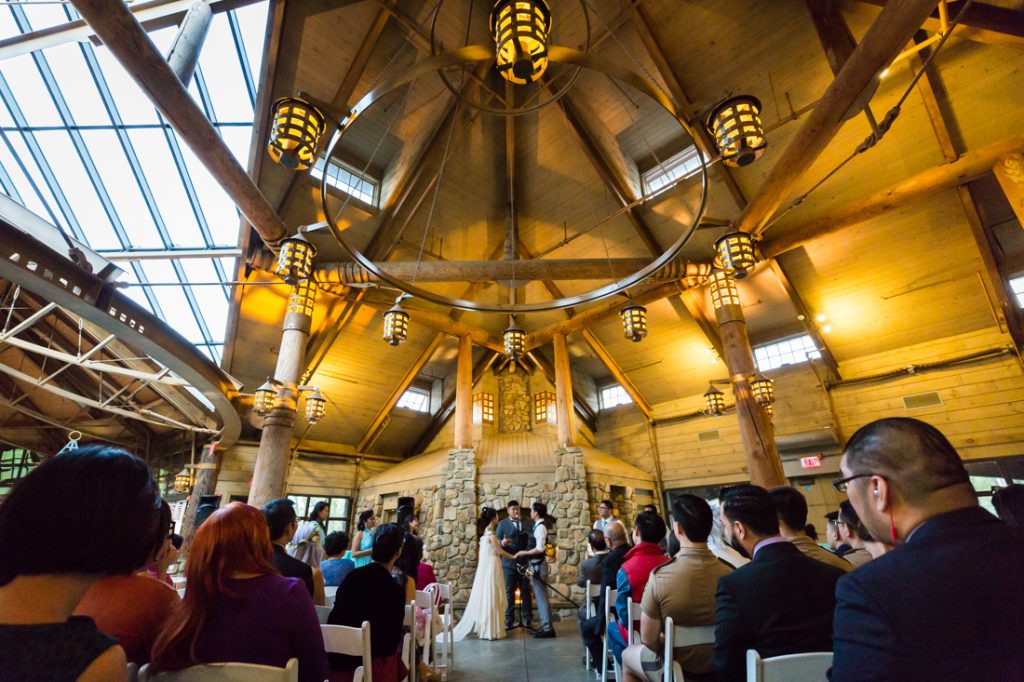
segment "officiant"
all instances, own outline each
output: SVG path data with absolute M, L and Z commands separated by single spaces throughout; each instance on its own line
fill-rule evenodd
M 522 608 L 520 618 L 522 623 L 529 629 L 532 625 L 532 591 L 529 579 L 517 568 L 528 563 L 528 559 L 513 560 L 502 557 L 502 564 L 507 600 L 507 607 L 505 613 L 505 628 L 510 629 L 514 626 L 515 604 L 515 591 L 519 588 Z M 532 523 L 522 521 L 519 501 L 511 500 L 506 504 L 507 517 L 498 523 L 495 534 L 503 549 L 511 554 L 529 549 L 532 536 Z

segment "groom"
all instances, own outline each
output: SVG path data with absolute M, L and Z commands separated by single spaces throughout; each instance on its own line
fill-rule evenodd
M 541 629 L 533 633 L 535 638 L 549 638 L 557 636 L 551 624 L 551 610 L 547 589 L 548 567 L 546 559 L 547 537 L 547 528 L 545 524 L 547 517 L 547 506 L 539 501 L 532 504 L 531 517 L 533 524 L 532 540 L 530 549 L 517 553 L 517 559 L 524 559 L 528 561 L 532 570 L 531 582 L 541 620 Z
M 528 560 L 513 560 L 502 557 L 502 566 L 506 589 L 507 603 L 505 614 L 505 629 L 512 629 L 515 606 L 515 593 L 517 586 L 520 590 L 522 608 L 521 617 L 527 629 L 532 625 L 532 613 L 531 592 L 528 579 L 516 569 L 518 564 L 526 564 Z M 522 522 L 519 501 L 512 500 L 507 503 L 506 510 L 509 517 L 499 522 L 496 531 L 496 536 L 504 550 L 514 555 L 528 548 L 530 536 L 530 525 Z

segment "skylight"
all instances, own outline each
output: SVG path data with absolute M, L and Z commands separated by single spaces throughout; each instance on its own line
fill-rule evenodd
M 693 175 L 698 172 L 701 166 L 698 152 L 696 146 L 690 146 L 656 165 L 642 175 L 643 190 L 645 197 L 664 190 L 675 181 Z
M 404 408 L 419 412 L 429 412 L 429 407 L 430 395 L 427 391 L 411 388 L 405 391 L 397 403 L 397 407 Z
M 328 184 L 357 199 L 373 206 L 376 206 L 379 181 L 336 159 L 332 159 L 328 167 Z M 325 159 L 321 156 L 310 171 L 311 176 L 318 181 L 322 180 Z
M 791 364 L 796 364 L 804 362 L 811 358 L 821 358 L 820 352 L 809 335 L 802 335 L 755 347 L 754 352 L 755 363 L 759 371 L 765 371 Z
M 633 402 L 630 396 L 620 384 L 613 384 L 601 388 L 599 394 L 599 407 L 602 410 L 621 405 L 631 404 Z
M 238 247 L 240 215 L 232 202 L 105 48 L 85 41 L 71 42 L 0 61 L 0 191 L 94 248 L 111 254 L 127 272 L 126 282 L 165 285 L 127 288 L 128 295 L 153 312 L 218 363 L 222 354 L 231 289 L 217 283 L 234 280 L 235 257 L 223 257 L 225 247 Z M 247 163 L 254 114 L 255 86 L 263 51 L 267 5 L 266 1 L 215 14 L 189 90 L 240 162 Z M 0 40 L 79 19 L 71 5 L 6 4 L 0 7 Z M 174 26 L 149 33 L 156 44 L 165 54 L 177 32 Z M 166 253 L 166 257 L 124 261 L 125 252 L 145 249 Z M 178 249 L 209 251 L 209 257 L 178 259 L 173 252 Z

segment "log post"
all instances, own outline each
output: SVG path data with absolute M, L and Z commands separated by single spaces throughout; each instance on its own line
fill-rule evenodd
M 472 448 L 472 392 L 473 382 L 472 341 L 469 335 L 459 336 L 459 349 L 457 362 L 454 441 L 453 445 L 456 450 L 468 449 Z
M 212 21 L 212 10 L 207 0 L 197 0 L 189 9 L 181 23 L 167 56 L 168 63 L 183 85 L 187 86 L 191 80 Z
M 222 459 L 217 452 L 219 441 L 215 441 L 204 447 L 199 461 L 195 466 L 192 472 L 194 483 L 181 523 L 181 534 L 183 538 L 183 543 L 181 551 L 182 556 L 187 556 L 196 528 L 195 522 L 196 514 L 202 497 L 206 495 L 212 495 L 216 488 Z
M 555 380 L 556 408 L 557 438 L 560 446 L 568 448 L 576 445 L 576 431 L 574 422 L 571 371 L 567 346 L 567 340 L 565 334 L 554 334 L 553 341 Z
M 297 284 L 288 300 L 274 378 L 280 386 L 274 406 L 265 419 L 248 500 L 249 504 L 258 506 L 284 495 L 298 400 L 298 385 L 304 364 L 306 345 L 310 334 L 315 288 L 307 279 Z

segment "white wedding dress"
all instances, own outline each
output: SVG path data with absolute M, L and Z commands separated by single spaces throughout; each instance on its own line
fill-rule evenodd
M 500 560 L 492 544 L 493 532 L 489 527 L 480 539 L 478 564 L 469 600 L 462 618 L 453 631 L 454 641 L 461 641 L 474 630 L 480 639 L 496 640 L 505 638 L 504 615 L 507 604 L 504 579 Z

